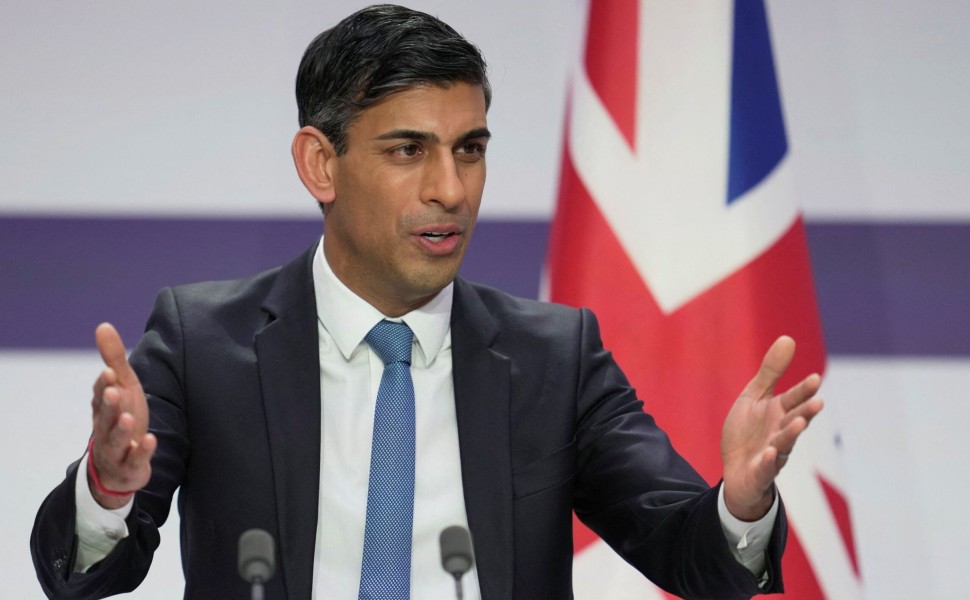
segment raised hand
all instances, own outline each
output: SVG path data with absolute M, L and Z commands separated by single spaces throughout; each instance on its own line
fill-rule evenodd
M 151 473 L 150 460 L 157 446 L 154 434 L 148 433 L 148 406 L 139 380 L 127 360 L 123 343 L 115 328 L 106 322 L 96 328 L 95 337 L 105 368 L 94 384 L 92 401 L 93 443 L 90 458 L 102 487 L 115 492 L 127 492 L 120 495 L 107 495 L 98 490 L 89 476 L 88 482 L 94 499 L 105 508 L 117 508 L 127 503 L 133 493 L 148 483 Z
M 797 439 L 823 407 L 823 400 L 816 395 L 822 382 L 819 374 L 812 374 L 782 393 L 775 396 L 775 385 L 790 364 L 795 352 L 795 343 L 790 337 L 782 336 L 775 341 L 766 353 L 759 371 L 742 392 L 727 416 L 722 430 L 721 451 L 723 464 L 724 496 L 728 510 L 737 518 L 747 521 L 754 521 L 765 515 L 773 502 L 774 480 L 787 461 Z

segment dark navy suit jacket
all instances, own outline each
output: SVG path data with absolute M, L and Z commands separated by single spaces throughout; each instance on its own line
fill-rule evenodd
M 730 556 L 717 514 L 716 494 L 675 451 L 647 413 L 609 353 L 603 349 L 596 321 L 591 312 L 517 298 L 457 279 L 452 313 L 453 373 L 465 501 L 484 600 L 571 598 L 572 511 L 653 582 L 679 595 L 694 598 L 739 598 L 759 593 L 754 577 Z M 144 336 L 129 357 L 149 397 L 150 428 L 159 438 L 150 484 L 138 493 L 128 522 L 129 536 L 87 574 L 71 574 L 75 551 L 73 475 L 76 463 L 40 508 L 30 542 L 38 577 L 48 596 L 64 598 L 101 597 L 134 589 L 145 576 L 177 487 L 186 598 L 242 598 L 249 592 L 236 570 L 236 543 L 242 531 L 256 526 L 273 533 L 278 545 L 278 571 L 267 587 L 267 598 L 310 598 L 320 471 L 320 384 L 316 306 L 311 275 L 312 248 L 288 265 L 246 279 L 167 288 L 160 292 Z M 787 528 L 782 509 L 769 544 L 769 591 L 781 591 L 780 560 Z

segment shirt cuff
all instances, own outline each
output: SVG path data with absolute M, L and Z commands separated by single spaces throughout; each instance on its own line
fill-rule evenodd
M 76 512 L 76 525 L 75 532 L 78 537 L 78 546 L 73 572 L 85 573 L 91 566 L 104 559 L 113 549 L 119 541 L 127 537 L 129 532 L 125 520 L 133 508 L 133 496 L 124 507 L 116 509 L 107 509 L 99 505 L 91 493 L 87 480 L 88 454 L 84 455 L 76 473 L 75 490 Z
M 757 521 L 751 522 L 743 521 L 734 517 L 727 508 L 724 498 L 723 484 L 719 488 L 718 501 L 718 512 L 723 531 L 728 543 L 730 551 L 737 561 L 748 569 L 759 580 L 759 586 L 767 582 L 766 561 L 766 551 L 777 515 L 779 506 L 779 496 L 776 490 L 772 505 L 766 515 Z

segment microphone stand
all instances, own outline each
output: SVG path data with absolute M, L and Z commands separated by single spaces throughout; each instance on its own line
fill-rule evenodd
M 456 589 L 456 600 L 463 600 L 463 589 L 461 581 L 463 574 L 461 573 L 453 573 Z
M 261 578 L 257 576 L 258 577 L 254 577 L 251 583 L 251 600 L 264 600 L 264 587 L 263 582 Z

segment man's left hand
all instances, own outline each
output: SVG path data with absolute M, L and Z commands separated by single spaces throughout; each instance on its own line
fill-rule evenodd
M 823 407 L 823 400 L 816 395 L 822 382 L 819 374 L 812 374 L 783 393 L 775 395 L 775 385 L 790 364 L 795 352 L 795 341 L 783 335 L 775 341 L 766 353 L 759 371 L 746 387 L 734 404 L 726 418 L 722 431 L 721 450 L 723 465 L 724 497 L 727 508 L 736 518 L 746 521 L 754 521 L 764 516 L 773 504 L 774 480 L 787 461 L 797 439 Z

